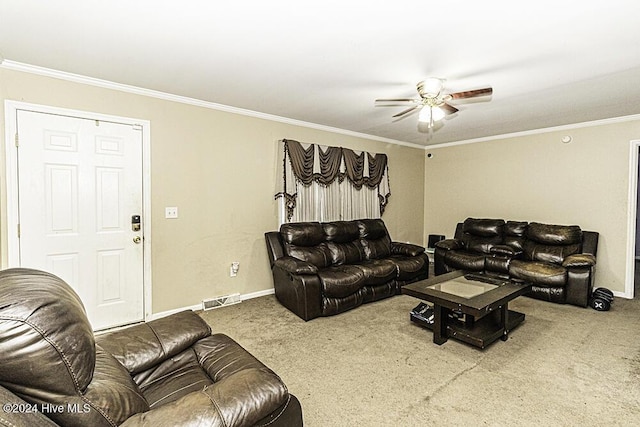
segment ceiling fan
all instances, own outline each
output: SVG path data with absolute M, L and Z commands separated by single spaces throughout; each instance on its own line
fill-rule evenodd
M 407 117 L 416 112 L 420 112 L 418 120 L 427 124 L 429 129 L 433 128 L 435 122 L 439 121 L 447 115 L 457 113 L 458 109 L 448 103 L 452 101 L 491 95 L 493 91 L 491 87 L 452 93 L 444 93 L 444 79 L 430 77 L 416 84 L 420 98 L 412 99 L 375 99 L 375 106 L 405 106 L 409 105 L 410 107 L 391 117 L 398 120 Z

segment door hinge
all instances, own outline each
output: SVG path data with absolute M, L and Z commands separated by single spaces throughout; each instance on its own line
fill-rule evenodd
M 17 235 L 19 239 L 21 236 L 21 227 L 19 222 L 17 225 Z
M 18 147 L 19 145 L 19 135 L 16 131 L 14 142 L 15 140 L 15 146 Z

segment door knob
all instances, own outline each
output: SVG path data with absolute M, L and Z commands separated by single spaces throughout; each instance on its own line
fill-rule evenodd
M 133 238 L 133 242 L 137 244 L 139 244 L 142 240 L 140 236 L 136 236 Z

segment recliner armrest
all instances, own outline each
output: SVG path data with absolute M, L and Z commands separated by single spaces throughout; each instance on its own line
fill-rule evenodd
M 278 267 L 284 270 L 289 273 L 294 274 L 317 274 L 318 270 L 316 266 L 310 263 L 291 256 L 286 256 L 276 260 L 273 267 Z
M 132 375 L 152 367 L 164 360 L 177 354 L 192 345 L 199 340 L 210 335 L 211 330 L 208 324 L 199 316 L 189 309 L 175 314 L 117 331 L 97 336 L 96 341 L 103 349 L 115 357 Z
M 196 426 L 205 425 L 210 426 L 223 425 L 227 426 L 238 425 L 254 425 L 285 403 L 289 397 L 286 388 L 275 374 L 267 370 L 247 369 L 221 380 L 197 392 L 192 392 L 175 401 L 132 416 L 119 426 L 124 427 L 142 426 L 149 427 Z
M 447 239 L 439 241 L 435 245 L 435 247 L 438 248 L 446 250 L 454 250 L 464 248 L 464 246 L 461 240 L 455 239 Z
M 562 263 L 563 267 L 567 268 L 576 267 L 590 267 L 596 265 L 596 256 L 589 254 L 575 254 L 566 257 Z
M 424 247 L 417 245 L 408 243 L 396 242 L 391 242 L 391 254 L 396 255 L 415 256 L 419 255 L 425 251 Z

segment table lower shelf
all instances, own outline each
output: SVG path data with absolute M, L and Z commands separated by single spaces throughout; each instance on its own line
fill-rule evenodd
M 500 315 L 499 311 L 495 311 L 479 319 L 474 321 L 472 325 L 465 324 L 464 320 L 448 317 L 447 322 L 447 337 L 457 339 L 480 348 L 484 348 L 493 342 L 505 335 L 505 331 L 500 324 Z M 518 325 L 524 321 L 525 315 L 519 312 L 508 310 L 507 332 L 512 330 Z M 422 318 L 411 313 L 410 320 L 415 323 L 428 329 L 433 330 L 433 322 L 429 322 Z

